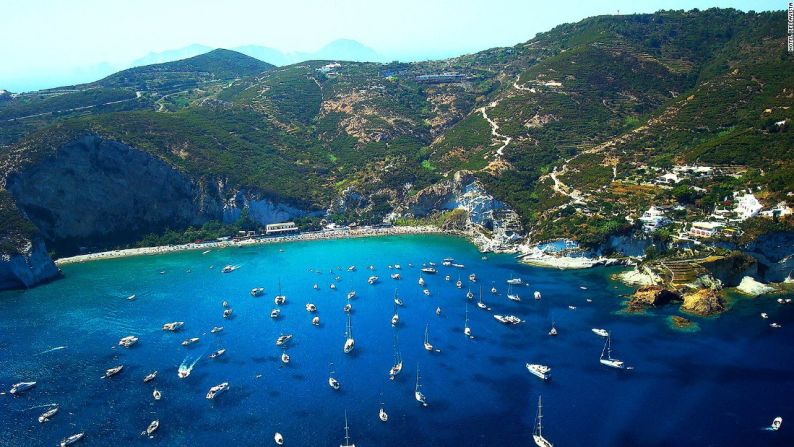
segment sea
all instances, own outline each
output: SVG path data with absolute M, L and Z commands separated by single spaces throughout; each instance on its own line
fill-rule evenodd
M 64 278 L 29 290 L 0 293 L 0 392 L 0 446 L 54 446 L 71 434 L 85 432 L 78 446 L 275 446 L 274 433 L 282 434 L 285 446 L 335 446 L 344 444 L 346 420 L 350 441 L 357 446 L 532 446 L 539 400 L 542 395 L 542 435 L 557 446 L 794 446 L 794 305 L 779 305 L 774 297 L 749 298 L 730 296 L 730 312 L 715 318 L 692 318 L 694 328 L 677 330 L 668 319 L 678 311 L 674 305 L 640 314 L 624 314 L 622 305 L 631 288 L 609 279 L 620 267 L 567 271 L 522 266 L 512 255 L 481 254 L 466 240 L 442 234 L 283 243 L 125 258 L 63 265 Z M 613 370 L 598 363 L 606 341 L 590 329 L 605 328 L 612 334 L 612 355 L 633 369 Z M 343 309 L 350 290 L 356 290 L 350 314 L 355 350 L 343 354 L 347 316 Z M 526 362 L 550 365 L 552 378 L 545 382 L 527 372 Z M 285 350 L 292 360 L 284 365 L 275 340 L 282 334 L 294 335 Z M 16 398 L 7 391 L 19 381 L 36 381 L 38 385 Z M 424 274 L 429 297 L 419 287 L 420 267 L 436 262 L 438 274 Z M 507 300 L 507 279 L 520 277 L 526 285 L 512 288 L 522 301 Z M 279 290 L 288 298 L 277 320 L 269 317 Z M 394 381 L 389 375 L 397 346 L 405 365 Z M 525 322 L 507 327 L 494 319 L 493 314 L 514 314 Z M 205 397 L 210 387 L 228 381 L 229 389 L 211 401 Z M 54 403 L 60 410 L 49 422 L 39 423 L 36 418 Z M 176 320 L 186 323 L 180 332 L 163 332 L 162 324 Z M 402 300 L 397 327 L 391 327 L 395 294 Z M 415 401 L 417 372 L 428 407 Z M 140 340 L 130 348 L 118 346 L 119 339 L 132 334 Z M 153 419 L 161 423 L 152 438 L 141 434 Z M 188 378 L 177 377 L 179 365 L 194 365 Z M 125 366 L 118 375 L 101 379 L 108 367 Z M 784 417 L 780 431 L 767 429 L 776 416 Z M 339 391 L 327 385 L 330 373 L 342 384 Z M 426 328 L 434 353 L 422 347 Z M 465 267 L 441 266 L 447 256 Z M 481 290 L 488 311 L 475 306 Z M 156 369 L 157 379 L 145 384 L 142 378 Z M 249 294 L 254 286 L 266 289 L 260 298 Z M 194 336 L 200 340 L 186 348 L 180 342 Z M 227 353 L 212 360 L 208 354 L 223 348 Z M 380 407 L 389 414 L 387 423 L 378 418 Z M 306 312 L 306 303 L 316 304 L 317 314 Z M 464 335 L 467 314 L 473 338 Z M 224 300 L 234 312 L 224 319 Z M 225 265 L 239 267 L 231 273 L 220 272 Z M 314 315 L 321 317 L 319 327 L 310 324 Z M 380 278 L 373 286 L 367 283 L 371 274 Z M 768 326 L 774 320 L 784 325 L 779 330 Z M 162 392 L 160 401 L 153 398 L 154 388 Z M 223 332 L 209 333 L 214 326 L 223 326 Z M 466 299 L 468 289 L 476 295 L 472 302 Z M 558 336 L 547 335 L 553 324 Z

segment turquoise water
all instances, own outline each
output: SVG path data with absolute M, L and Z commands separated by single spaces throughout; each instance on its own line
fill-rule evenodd
M 0 389 L 6 392 L 15 381 L 36 380 L 39 384 L 23 396 L 0 395 L 0 444 L 7 446 L 52 446 L 70 433 L 86 431 L 82 445 L 273 445 L 273 433 L 282 432 L 288 446 L 340 445 L 347 411 L 351 437 L 357 446 L 448 445 L 530 445 L 538 394 L 544 395 L 544 434 L 558 446 L 793 445 L 790 424 L 794 423 L 794 354 L 790 332 L 794 325 L 794 306 L 780 306 L 772 299 L 738 300 L 729 314 L 713 319 L 698 319 L 700 330 L 689 334 L 670 329 L 666 318 L 674 309 L 659 311 L 660 315 L 626 316 L 619 313 L 621 296 L 631 290 L 608 279 L 614 268 L 567 272 L 519 265 L 508 255 L 489 255 L 487 261 L 466 241 L 444 236 L 405 236 L 364 239 L 306 242 L 130 258 L 64 266 L 65 278 L 29 291 L 0 293 Z M 473 341 L 463 335 L 467 275 L 475 271 L 491 313 L 469 305 Z M 391 318 L 395 288 L 404 302 L 397 331 L 405 368 L 395 382 L 387 379 L 393 359 Z M 614 354 L 636 369 L 629 371 L 606 370 L 597 363 L 604 341 L 589 330 L 595 326 L 612 330 Z M 352 318 L 356 347 L 352 355 L 344 355 L 345 294 L 355 288 Z M 417 284 L 419 266 L 428 260 L 439 263 L 439 275 L 425 277 L 432 295 L 426 298 Z M 293 333 L 289 365 L 282 367 L 274 340 L 282 333 Z M 531 285 L 518 289 L 522 303 L 507 301 L 505 279 L 520 276 Z M 553 379 L 545 384 L 525 370 L 526 361 L 551 365 Z M 416 367 L 420 365 L 423 389 L 430 405 L 422 409 L 413 397 Z M 278 320 L 269 318 L 280 279 L 287 301 Z M 513 313 L 527 322 L 506 328 L 491 317 L 495 313 Z M 48 403 L 58 403 L 61 411 L 44 425 L 35 420 Z M 210 386 L 229 381 L 231 389 L 211 402 L 204 398 Z M 177 367 L 187 359 L 200 357 L 189 378 L 177 378 Z M 304 307 L 309 301 L 317 305 L 322 325 L 314 328 Z M 152 440 L 139 435 L 152 419 L 160 419 L 160 429 Z M 422 347 L 425 325 L 429 323 L 431 342 L 442 352 L 428 353 Z M 162 323 L 183 320 L 186 327 L 179 333 L 162 332 Z M 336 392 L 327 385 L 330 361 L 343 388 Z M 130 350 L 115 346 L 127 334 L 141 338 Z M 116 378 L 99 379 L 106 369 L 123 363 L 124 369 Z M 785 418 L 779 433 L 763 430 L 776 415 Z M 388 264 L 402 264 L 402 280 L 390 280 Z M 466 269 L 441 267 L 441 259 L 450 255 Z M 370 263 L 381 279 L 374 287 L 367 284 Z M 229 300 L 234 318 L 222 319 L 222 301 Z M 251 298 L 248 290 L 259 285 L 267 290 L 263 297 Z M 377 418 L 381 401 L 391 418 L 387 424 Z M 223 346 L 227 355 L 211 361 L 206 355 Z M 154 382 L 144 384 L 141 379 L 152 370 L 160 371 Z M 241 266 L 231 274 L 219 273 L 226 263 Z M 554 319 L 560 334 L 555 338 L 546 335 Z M 186 348 L 179 343 L 190 336 L 201 340 Z M 493 280 L 502 294 L 496 297 L 487 292 Z M 772 319 L 785 325 L 777 330 L 767 327 Z M 465 285 L 462 291 L 453 286 L 459 274 Z M 341 276 L 337 290 L 329 289 L 335 275 Z M 151 397 L 155 387 L 163 393 L 160 402 Z M 534 290 L 542 291 L 542 301 L 531 299 Z M 213 326 L 225 326 L 220 334 L 208 333 Z M 770 312 L 771 320 L 760 320 L 761 311 Z M 348 265 L 358 265 L 358 272 L 346 272 Z

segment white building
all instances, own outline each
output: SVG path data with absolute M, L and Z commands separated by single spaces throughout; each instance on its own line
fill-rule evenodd
M 739 220 L 743 221 L 757 215 L 763 207 L 757 199 L 752 193 L 746 194 L 739 196 L 735 192 L 734 198 L 736 202 L 734 209 L 735 214 Z
M 670 219 L 666 217 L 664 212 L 652 205 L 639 219 L 643 224 L 643 231 L 649 233 L 654 231 L 671 223 Z
M 294 222 L 284 222 L 286 223 L 270 224 L 266 225 L 266 234 L 270 234 L 290 232 L 297 231 L 298 229 Z
M 692 226 L 689 231 L 689 236 L 697 238 L 709 238 L 715 236 L 720 230 L 723 226 L 723 224 L 718 222 L 693 222 Z

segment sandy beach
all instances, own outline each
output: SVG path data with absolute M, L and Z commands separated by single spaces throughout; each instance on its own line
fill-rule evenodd
M 437 234 L 444 233 L 441 229 L 431 226 L 397 226 L 393 227 L 366 227 L 350 229 L 339 229 L 300 233 L 288 235 L 257 238 L 238 240 L 218 241 L 165 246 L 145 247 L 116 250 L 85 254 L 62 258 L 55 260 L 56 265 L 62 265 L 107 259 L 111 259 L 134 256 L 153 255 L 190 250 L 210 250 L 230 247 L 302 241 L 385 236 L 396 235 L 423 234 Z

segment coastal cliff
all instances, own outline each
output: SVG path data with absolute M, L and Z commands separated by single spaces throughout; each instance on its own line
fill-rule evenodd
M 15 206 L 8 191 L 0 190 L 0 290 L 23 288 L 28 288 L 40 283 L 48 281 L 57 277 L 59 272 L 46 250 L 44 242 L 39 236 L 36 229 Z

